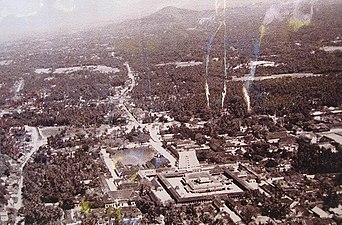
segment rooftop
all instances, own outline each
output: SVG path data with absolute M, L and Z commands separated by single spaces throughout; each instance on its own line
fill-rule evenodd
M 313 212 L 321 218 L 329 218 L 329 214 L 320 208 L 316 206 L 312 209 Z
M 191 170 L 198 169 L 200 168 L 200 164 L 197 158 L 196 153 L 194 150 L 189 150 L 191 151 L 183 151 L 178 153 L 179 155 L 178 168 L 181 170 Z

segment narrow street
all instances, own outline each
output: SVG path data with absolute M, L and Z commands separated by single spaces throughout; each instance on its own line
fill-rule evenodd
M 18 184 L 18 192 L 14 195 L 17 199 L 17 202 L 13 204 L 12 200 L 12 205 L 10 204 L 9 203 L 8 207 L 16 209 L 18 211 L 23 205 L 22 195 L 23 181 L 23 170 L 26 164 L 31 158 L 34 153 L 42 146 L 46 144 L 47 144 L 47 139 L 42 137 L 42 136 L 39 129 L 40 128 L 34 127 L 25 126 L 25 130 L 31 135 L 31 141 L 27 147 L 31 148 L 29 153 L 27 153 L 24 157 L 24 161 L 20 166 L 19 175 L 20 173 L 20 178 Z M 16 216 L 16 220 L 15 224 L 19 224 L 19 220 L 24 219 L 18 216 Z

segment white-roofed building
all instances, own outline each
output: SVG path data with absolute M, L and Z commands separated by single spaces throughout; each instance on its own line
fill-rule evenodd
M 0 224 L 7 224 L 7 223 L 9 219 L 8 213 L 5 211 L 0 211 Z
M 178 153 L 179 157 L 178 162 L 178 168 L 181 172 L 181 170 L 186 171 L 199 171 L 200 169 L 200 164 L 197 158 L 195 150 L 189 150 L 185 151 L 179 151 Z
M 312 209 L 312 212 L 321 218 L 330 218 L 330 215 L 326 212 L 320 208 L 316 206 Z

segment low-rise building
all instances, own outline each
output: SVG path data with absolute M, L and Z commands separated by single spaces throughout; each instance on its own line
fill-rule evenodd
M 133 189 L 129 189 L 127 190 L 111 191 L 107 193 L 105 197 L 104 198 L 105 208 L 117 208 L 134 206 L 136 205 L 135 202 L 135 194 Z
M 185 185 L 185 189 L 189 192 L 194 193 L 200 193 L 213 191 L 217 191 L 225 189 L 225 187 L 217 179 L 210 175 L 210 173 L 206 171 L 207 172 L 203 172 L 195 173 L 185 174 L 182 179 L 182 183 Z
M 319 147 L 324 149 L 329 150 L 333 153 L 337 153 L 336 147 L 329 143 L 325 142 L 323 143 L 319 143 L 318 145 Z
M 9 221 L 9 217 L 7 212 L 5 211 L 0 211 L 0 221 L 1 223 L 0 224 L 7 225 L 8 221 Z
M 116 210 L 112 211 L 112 213 L 108 213 L 104 214 L 104 212 L 100 217 L 97 222 L 97 225 L 106 225 L 125 224 L 129 225 L 136 224 L 141 224 L 142 214 L 140 210 L 136 207 L 134 206 L 132 207 L 123 207 Z M 118 219 L 120 219 L 120 221 L 118 224 Z M 121 218 L 118 218 L 118 214 L 119 216 Z
M 311 210 L 314 214 L 320 218 L 330 218 L 330 217 L 329 213 L 326 212 L 317 206 L 316 206 L 312 209 Z

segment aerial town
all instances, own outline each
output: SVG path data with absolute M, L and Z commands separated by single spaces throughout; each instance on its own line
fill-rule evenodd
M 173 7 L 166 7 L 150 15 L 88 30 L 44 36 L 39 35 L 0 43 L 0 225 L 80 225 L 182 225 L 260 225 L 337 225 L 342 224 L 342 16 L 342 1 L 331 0 L 324 4 L 308 4 L 301 7 L 305 21 L 299 20 L 299 9 L 286 5 L 286 12 L 281 17 L 297 15 L 298 22 L 276 18 L 282 6 L 262 4 L 227 9 L 224 3 L 215 9 L 198 11 Z

